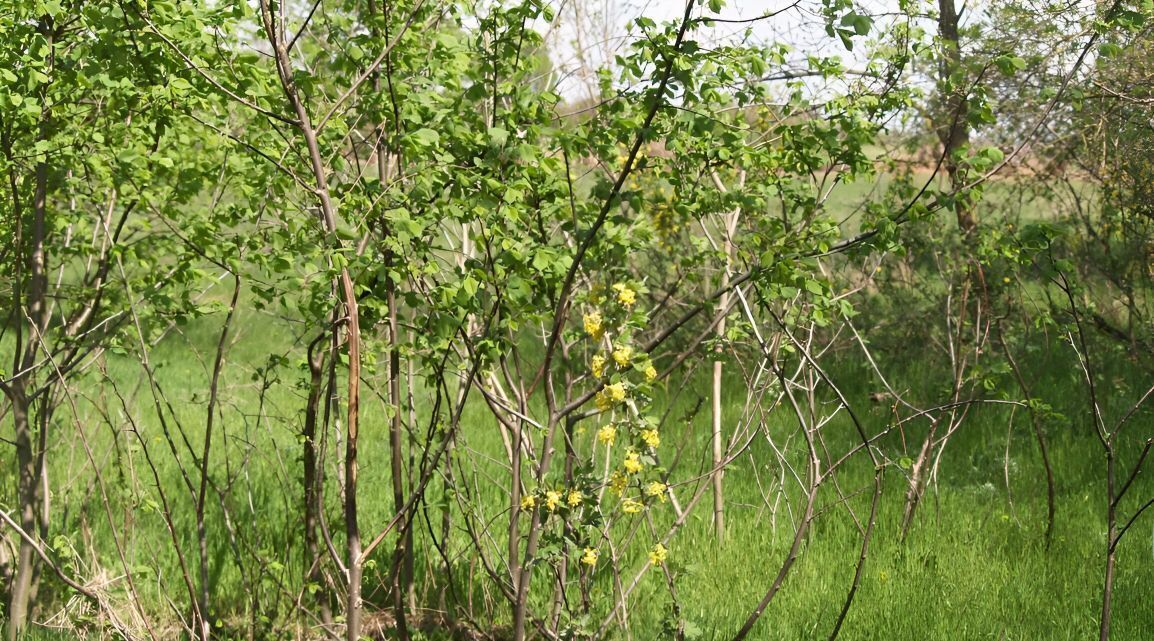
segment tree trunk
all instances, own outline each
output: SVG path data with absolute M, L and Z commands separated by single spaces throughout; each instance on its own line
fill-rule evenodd
M 320 567 L 321 558 L 318 534 L 321 505 L 319 487 L 317 425 L 323 389 L 322 379 L 325 361 L 325 352 L 318 349 L 314 354 L 313 350 L 326 343 L 326 334 L 322 333 L 310 346 L 308 361 L 310 374 L 309 393 L 306 406 L 303 433 L 304 535 L 304 561 L 306 590 L 315 590 L 315 604 L 318 609 L 321 621 L 327 626 L 331 623 L 331 613 L 326 591 L 319 588 L 322 578 Z
M 725 533 L 724 522 L 723 461 L 722 402 L 721 398 L 722 392 L 723 363 L 720 359 L 713 362 L 712 383 L 712 460 L 713 522 L 716 536 L 719 543 L 723 542 Z M 724 339 L 725 323 L 724 317 L 717 325 L 717 335 L 719 340 Z M 723 310 L 728 306 L 729 293 L 721 295 L 720 305 Z M 728 285 L 728 274 L 724 274 L 722 281 L 722 287 Z M 722 349 L 719 345 L 717 349 L 719 355 Z
M 352 278 L 347 267 L 342 267 L 334 285 L 338 292 L 335 317 L 346 321 L 348 372 L 347 418 L 344 468 L 345 480 L 345 521 L 348 588 L 346 598 L 346 637 L 348 641 L 359 641 L 363 609 L 361 584 L 363 572 L 362 545 L 359 528 L 357 496 L 361 343 L 358 302 Z M 319 201 L 325 232 L 331 238 L 337 235 L 337 207 L 330 195 L 328 183 L 328 169 L 309 113 L 297 89 L 287 43 L 275 23 L 276 19 L 265 4 L 261 6 L 265 32 L 273 49 L 278 75 L 286 98 L 294 110 L 297 120 L 296 125 L 304 141 L 316 186 L 315 193 Z M 333 249 L 341 249 L 339 239 Z
M 1106 554 L 1105 573 L 1102 592 L 1102 603 L 1099 632 L 1099 641 L 1109 641 L 1110 633 L 1112 609 L 1112 597 L 1115 575 L 1116 550 L 1119 534 L 1117 526 L 1117 506 L 1118 496 L 1115 490 L 1115 461 L 1113 435 L 1103 441 L 1106 449 L 1107 469 L 1107 515 Z
M 40 502 L 40 486 L 33 446 L 31 423 L 29 419 L 30 402 L 26 395 L 23 382 L 18 381 L 13 383 L 8 395 L 11 402 L 15 432 L 15 444 L 17 464 L 17 494 L 20 505 L 19 514 L 20 526 L 26 532 L 31 533 L 39 531 L 39 521 L 36 508 Z M 10 590 L 7 616 L 8 622 L 6 637 L 8 641 L 15 641 L 27 624 L 30 612 L 33 588 L 33 577 L 36 570 L 36 557 L 33 544 L 24 537 L 20 537 L 15 567 Z
M 723 362 L 721 358 L 726 330 L 726 320 L 724 315 L 729 308 L 731 295 L 728 290 L 733 252 L 733 238 L 735 234 L 739 212 L 735 211 L 723 216 L 722 223 L 724 263 L 720 281 L 720 288 L 723 292 L 719 300 L 719 307 L 723 315 L 717 324 L 716 333 L 718 344 L 716 349 L 717 359 L 713 362 L 712 383 L 712 459 L 713 521 L 715 534 L 719 543 L 724 542 L 725 535 L 724 514 L 723 472 L 724 454 L 722 391 L 723 373 Z
M 961 76 L 961 58 L 959 32 L 961 13 L 956 9 L 954 0 L 938 0 L 939 14 L 939 35 L 943 49 L 938 85 L 943 109 L 936 127 L 939 139 L 942 143 L 944 164 L 951 187 L 955 192 L 963 187 L 967 180 L 964 169 L 957 157 L 957 152 L 969 144 L 968 103 L 966 88 L 958 84 L 963 80 Z M 976 221 L 969 203 L 964 197 L 955 201 L 956 220 L 960 231 L 966 236 L 976 228 Z
M 926 436 L 917 458 L 912 465 L 910 473 L 908 489 L 906 493 L 900 532 L 900 540 L 904 543 L 908 535 L 923 493 L 926 472 L 932 451 L 932 447 L 939 421 L 934 420 Z
M 17 273 L 15 308 L 27 317 L 28 334 L 19 355 L 16 379 L 7 385 L 6 393 L 12 404 L 17 470 L 17 488 L 21 526 L 28 534 L 46 531 L 46 514 L 38 512 L 45 497 L 42 491 L 43 476 L 39 473 L 46 465 L 45 454 L 35 452 L 31 414 L 33 399 L 28 397 L 29 379 L 36 368 L 48 323 L 47 294 L 47 278 L 48 262 L 46 255 L 48 167 L 43 160 L 36 165 L 27 262 L 27 282 Z M 39 563 L 31 542 L 21 537 L 9 598 L 7 639 L 13 641 L 28 623 Z M 42 141 L 49 140 L 49 105 L 41 94 L 43 105 L 38 138 Z M 42 20 L 39 29 L 51 48 L 54 44 L 54 34 L 50 19 Z M 20 215 L 19 197 L 13 202 L 16 219 L 19 250 L 23 250 L 19 238 L 23 221 Z M 46 442 L 47 420 L 41 426 L 40 443 Z M 43 412 L 51 401 L 51 393 L 46 390 Z M 26 293 L 22 310 L 21 295 Z M 25 321 L 18 318 L 18 322 L 22 327 Z
M 397 310 L 396 284 L 390 275 L 386 284 L 386 296 L 388 311 L 390 353 L 389 358 L 389 403 L 393 412 L 390 423 L 391 470 L 394 508 L 398 517 L 397 528 L 398 538 L 394 552 L 394 605 L 398 640 L 407 641 L 409 637 L 405 609 L 405 602 L 412 587 L 413 558 L 411 549 L 412 529 L 404 513 L 405 507 L 403 457 L 403 427 L 401 415 L 401 400 L 399 338 L 399 326 Z

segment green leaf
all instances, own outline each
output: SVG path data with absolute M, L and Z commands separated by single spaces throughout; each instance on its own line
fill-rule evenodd
M 408 135 L 417 144 L 421 146 L 432 146 L 438 144 L 440 140 L 440 134 L 435 130 L 427 128 L 421 128 Z
M 1100 57 L 1105 58 L 1111 58 L 1122 54 L 1123 48 L 1115 43 L 1107 42 L 1100 45 L 1098 52 Z
M 465 278 L 462 282 L 462 290 L 470 297 L 475 296 L 479 288 L 479 284 L 477 280 L 470 275 Z
M 847 27 L 851 27 L 856 35 L 861 36 L 868 34 L 872 26 L 872 19 L 865 15 L 854 13 L 848 13 L 841 20 L 841 25 Z
M 1023 58 L 1017 56 L 1003 55 L 998 57 L 994 61 L 1000 72 L 1005 75 L 1011 75 L 1026 68 L 1027 64 Z
M 490 127 L 488 130 L 489 144 L 495 147 L 499 147 L 504 146 L 508 138 L 509 134 L 508 130 L 500 127 Z

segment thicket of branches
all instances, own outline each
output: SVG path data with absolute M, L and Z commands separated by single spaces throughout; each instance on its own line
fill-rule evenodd
M 366 636 L 365 611 L 403 640 L 430 626 L 514 638 L 602 638 L 628 626 L 636 600 L 663 589 L 672 604 L 665 635 L 690 639 L 694 628 L 678 609 L 677 534 L 694 515 L 707 515 L 717 544 L 726 539 L 725 471 L 752 456 L 774 471 L 763 496 L 791 545 L 764 570 L 764 594 L 732 628 L 734 641 L 750 637 L 820 519 L 843 512 L 856 526 L 855 570 L 829 637 L 837 637 L 859 587 L 883 491 L 904 493 L 903 538 L 909 532 L 949 441 L 978 405 L 1006 405 L 1027 413 L 1049 478 L 1047 543 L 1057 517 L 1046 433 L 1056 414 L 1018 363 L 1043 335 L 1074 355 L 1086 387 L 1085 434 L 1101 443 L 1108 486 L 1101 638 L 1109 635 L 1116 546 L 1151 503 L 1131 491 L 1151 445 L 1131 451 L 1133 421 L 1151 390 L 1109 399 L 1097 364 L 1105 357 L 1139 357 L 1151 347 L 1152 203 L 1149 2 L 1071 7 L 1004 2 L 973 18 L 947 0 L 871 13 L 847 0 L 792 4 L 749 25 L 820 15 L 828 42 L 812 51 L 717 31 L 741 23 L 721 1 L 691 2 L 668 24 L 636 16 L 629 41 L 602 70 L 584 62 L 596 34 L 581 3 L 404 1 L 260 3 L 0 2 L 0 118 L 3 446 L 0 499 L 8 638 L 55 612 L 74 631 L 137 638 L 349 638 Z M 878 347 L 896 354 L 923 343 L 943 357 L 941 394 L 894 388 Z M 847 354 L 876 380 L 886 421 L 867 420 L 830 365 Z M 550 34 L 575 30 L 578 69 L 550 59 Z M 363 468 L 388 488 L 388 504 L 364 503 Z M 265 341 L 256 363 L 233 358 L 239 335 Z M 886 438 L 910 428 L 916 457 L 898 456 Z M 591 95 L 578 99 L 559 88 L 573 75 Z M 846 486 L 847 470 L 866 470 L 864 486 Z

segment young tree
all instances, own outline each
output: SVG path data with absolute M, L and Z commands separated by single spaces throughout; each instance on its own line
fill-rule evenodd
M 8 638 L 13 638 L 27 625 L 41 570 L 36 550 L 44 548 L 52 529 L 50 456 L 58 427 L 57 408 L 67 395 L 69 382 L 80 376 L 130 321 L 128 306 L 144 303 L 157 317 L 190 312 L 187 299 L 166 297 L 168 286 L 178 289 L 194 277 L 194 265 L 168 263 L 161 258 L 175 246 L 175 238 L 151 233 L 139 220 L 151 208 L 172 211 L 197 196 L 212 158 L 179 159 L 171 150 L 188 136 L 175 114 L 188 84 L 154 47 L 123 38 L 124 31 L 143 31 L 143 24 L 111 6 L 12 3 L 0 5 L 0 21 L 5 29 L 0 76 L 0 140 L 4 153 L 0 166 L 6 185 L 1 230 L 7 243 L 0 255 L 0 269 L 7 275 L 1 299 L 6 312 L 2 332 L 10 364 L 0 375 L 0 385 L 11 411 L 17 471 L 14 497 L 19 508 L 19 551 L 7 595 Z

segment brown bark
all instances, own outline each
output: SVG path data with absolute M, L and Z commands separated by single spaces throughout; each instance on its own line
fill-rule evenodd
M 389 318 L 389 341 L 392 348 L 389 357 L 389 401 L 392 411 L 390 424 L 391 472 L 394 506 L 398 519 L 398 538 L 394 552 L 394 605 L 398 638 L 402 641 L 407 641 L 409 636 L 405 610 L 405 601 L 412 586 L 413 559 L 411 546 L 412 530 L 406 515 L 404 487 L 403 452 L 403 439 L 401 411 L 400 359 L 398 346 L 399 332 L 397 309 L 396 283 L 389 277 L 386 287 L 386 296 Z
M 1108 641 L 1110 637 L 1110 632 L 1112 609 L 1112 596 L 1115 576 L 1116 546 L 1118 536 L 1115 493 L 1115 460 L 1112 436 L 1107 439 L 1106 457 L 1107 461 L 1107 542 L 1105 572 L 1102 594 L 1102 604 L 1099 635 L 1100 641 Z
M 36 507 L 40 503 L 39 490 L 40 484 L 37 479 L 29 412 L 30 403 L 25 392 L 23 383 L 18 381 L 12 385 L 8 395 L 11 402 L 15 432 L 15 444 L 17 463 L 17 494 L 20 503 L 19 520 L 22 529 L 29 533 L 38 531 L 38 517 Z M 29 617 L 33 587 L 33 577 L 37 563 L 34 543 L 21 537 L 17 553 L 15 568 L 10 589 L 7 617 L 8 623 L 6 638 L 10 641 L 14 641 L 26 625 Z
M 936 128 L 943 150 L 944 163 L 951 189 L 957 192 L 966 184 L 965 171 L 958 158 L 958 152 L 970 143 L 970 131 L 968 121 L 968 101 L 965 89 L 959 85 L 961 65 L 959 26 L 961 14 L 956 8 L 954 0 L 938 0 L 939 16 L 938 30 L 943 49 L 938 81 L 943 110 Z M 976 228 L 976 221 L 968 201 L 963 197 L 956 201 L 955 210 L 958 228 L 966 236 Z
M 18 274 L 15 306 L 18 311 L 17 323 L 29 330 L 22 346 L 17 349 L 16 379 L 6 386 L 5 392 L 12 405 L 17 466 L 17 493 L 20 503 L 20 523 L 25 532 L 45 534 L 47 511 L 43 504 L 47 497 L 42 491 L 44 479 L 42 475 L 46 462 L 44 452 L 36 452 L 33 437 L 33 418 L 34 399 L 28 396 L 29 382 L 34 373 L 48 323 L 47 290 L 48 263 L 46 250 L 48 165 L 41 159 L 35 168 L 35 185 L 27 249 L 27 282 Z M 28 623 L 39 564 L 34 542 L 22 537 L 17 554 L 17 562 L 9 593 L 7 638 L 12 641 Z M 50 112 L 45 100 L 41 116 L 38 138 L 43 141 L 48 139 Z M 44 18 L 39 27 L 50 48 L 55 43 L 50 18 Z M 18 195 L 13 192 L 18 229 L 24 227 Z M 42 444 L 46 438 L 47 421 L 37 421 L 42 424 L 38 440 Z M 50 390 L 41 392 L 45 400 L 51 397 Z M 47 400 L 41 410 L 47 411 Z
M 323 389 L 323 377 L 325 354 L 319 347 L 326 344 L 327 333 L 323 333 L 310 344 L 308 360 L 310 379 L 303 431 L 304 536 L 304 561 L 306 590 L 319 586 L 322 580 L 320 567 L 321 559 L 318 531 L 321 506 L 320 501 L 318 462 L 317 424 Z M 327 626 L 332 619 L 328 599 L 324 591 L 318 587 L 315 591 L 315 605 L 319 609 L 321 621 Z
M 402 401 L 399 343 L 399 322 L 397 304 L 397 285 L 391 274 L 386 275 L 385 292 L 388 316 L 389 366 L 388 400 L 392 413 L 389 429 L 390 455 L 390 467 L 394 506 L 398 520 L 397 524 L 398 538 L 394 548 L 392 575 L 393 606 L 398 638 L 402 641 L 407 641 L 409 634 L 406 612 L 406 600 L 413 600 L 412 589 L 413 562 L 412 529 L 405 512 L 403 423 L 401 415 Z M 379 93 L 387 89 L 393 108 L 394 126 L 399 126 L 400 118 L 392 81 L 392 61 L 386 50 L 383 62 L 385 72 L 381 73 L 379 64 L 372 77 L 373 91 Z M 370 0 L 367 9 L 375 37 L 383 37 L 387 47 L 391 46 L 389 27 L 389 6 L 387 2 L 380 5 Z M 383 118 L 378 127 L 375 147 L 378 181 L 384 186 L 389 179 L 389 149 Z M 384 263 L 392 267 L 396 259 L 392 251 L 385 251 Z M 383 25 L 383 33 L 375 26 L 379 20 Z M 383 237 L 387 241 L 390 234 L 386 226 Z
M 363 573 L 362 545 L 358 519 L 357 487 L 358 471 L 360 373 L 361 335 L 359 321 L 359 309 L 352 279 L 347 267 L 342 267 L 335 283 L 339 298 L 337 318 L 345 320 L 349 371 L 348 376 L 346 442 L 344 466 L 345 482 L 345 522 L 348 588 L 346 598 L 346 637 L 348 641 L 360 641 L 363 608 L 361 584 Z M 277 27 L 277 18 L 268 2 L 261 2 L 265 32 L 274 50 L 276 66 L 283 91 L 297 118 L 296 125 L 304 141 L 315 184 L 315 194 L 319 202 L 324 230 L 334 240 L 337 230 L 337 212 L 329 191 L 328 172 L 311 117 L 297 89 L 287 43 Z M 332 249 L 340 249 L 340 241 L 332 240 L 337 245 Z
M 223 367 L 228 337 L 235 314 L 241 287 L 240 277 L 234 275 L 234 286 L 228 311 L 220 333 L 214 359 L 206 415 L 205 432 L 200 463 L 200 481 L 197 496 L 196 517 L 199 557 L 199 611 L 201 612 L 200 633 L 203 639 L 209 639 L 212 629 L 210 601 L 208 545 L 205 515 L 213 432 L 216 415 L 220 377 Z
M 721 295 L 718 303 L 721 314 L 716 327 L 716 337 L 719 343 L 716 349 L 716 359 L 713 363 L 712 380 L 712 451 L 713 525 L 718 542 L 723 543 L 725 539 L 724 500 L 723 484 L 724 472 L 724 450 L 722 390 L 723 382 L 723 344 L 726 332 L 726 313 L 729 308 L 731 294 L 729 290 L 734 249 L 733 241 L 740 212 L 740 209 L 723 215 L 721 228 L 723 233 L 722 246 L 724 261 L 720 282 Z M 717 179 L 717 184 L 725 191 L 721 182 Z M 740 182 L 744 183 L 744 173 Z

